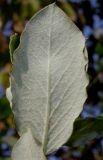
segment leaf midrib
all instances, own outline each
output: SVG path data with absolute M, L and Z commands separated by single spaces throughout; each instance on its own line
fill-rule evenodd
M 49 27 L 50 25 L 49 34 L 49 38 L 48 53 L 48 80 L 47 87 L 48 85 L 47 89 L 48 95 L 47 99 L 47 103 L 46 114 L 45 123 L 44 128 L 45 126 L 44 130 L 44 134 L 43 139 L 44 137 L 43 141 L 43 145 L 44 153 L 46 153 L 47 148 L 46 148 L 48 141 L 48 137 L 49 123 L 49 117 L 51 109 L 50 108 L 50 52 L 51 44 L 51 40 L 52 26 L 53 18 L 54 4 L 52 4 L 52 7 L 50 11 L 50 22 Z

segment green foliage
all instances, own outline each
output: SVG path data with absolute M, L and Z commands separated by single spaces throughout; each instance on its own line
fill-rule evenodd
M 101 115 L 95 118 L 84 118 L 86 119 L 79 118 L 75 121 L 74 126 L 73 134 L 71 136 L 68 142 L 69 145 L 73 146 L 77 146 L 82 145 L 88 142 L 88 141 L 93 139 L 96 138 L 97 135 L 100 134 L 102 135 L 103 133 L 103 115 Z
M 3 85 L 5 87 L 3 88 L 8 88 L 9 84 L 9 74 L 5 73 L 0 73 L 0 85 Z
M 8 118 L 9 114 L 10 116 L 11 110 L 10 105 L 6 97 L 2 97 L 4 98 L 0 98 L 0 120 L 2 120 Z

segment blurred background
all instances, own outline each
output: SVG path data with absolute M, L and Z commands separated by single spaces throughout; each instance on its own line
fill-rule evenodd
M 57 3 L 75 23 L 80 29 L 84 34 L 86 38 L 86 45 L 88 50 L 89 64 L 88 71 L 88 75 L 90 82 L 87 87 L 87 91 L 88 97 L 84 105 L 84 108 L 82 112 L 75 122 L 74 125 L 74 129 L 73 133 L 68 142 L 55 153 L 48 156 L 48 160 L 103 160 L 103 99 L 103 8 L 102 10 L 103 4 L 103 0 L 61 0 Z M 20 35 L 25 25 L 30 18 L 34 14 L 39 10 L 49 4 L 56 1 L 52 0 L 0 0 L 0 160 L 10 160 L 11 151 L 12 147 L 15 143 L 19 137 L 15 129 L 15 123 L 14 125 L 13 115 L 8 101 L 5 94 L 6 89 L 9 85 L 9 73 L 11 69 L 11 65 L 9 51 L 9 44 L 10 36 L 15 32 Z

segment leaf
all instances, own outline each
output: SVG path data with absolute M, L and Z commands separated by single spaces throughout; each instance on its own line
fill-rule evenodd
M 30 128 L 34 138 L 41 144 L 45 154 L 48 154 L 54 152 L 66 142 L 72 133 L 73 123 L 75 119 L 80 113 L 82 109 L 86 96 L 85 88 L 88 82 L 86 77 L 85 70 L 85 66 L 87 62 L 84 57 L 83 52 L 85 45 L 85 39 L 82 34 L 72 21 L 68 18 L 60 8 L 55 5 L 57 4 L 51 4 L 42 10 L 28 22 L 24 31 L 21 36 L 20 45 L 16 50 L 14 54 L 14 58 L 12 70 L 11 75 L 11 88 L 13 96 L 13 110 L 16 123 L 18 131 L 21 137 L 26 132 L 27 128 Z
M 12 152 L 12 159 L 17 160 L 46 160 L 43 154 L 43 152 L 40 146 L 41 145 L 36 142 L 35 141 L 33 137 L 30 129 L 28 129 L 26 133 L 25 132 L 14 146 L 14 148 Z
M 18 34 L 16 33 L 10 37 L 9 50 L 10 48 L 10 57 L 12 63 L 13 61 L 13 54 L 15 50 L 18 46 L 20 42 L 20 38 Z
M 69 146 L 72 145 L 70 146 L 74 146 L 76 147 L 82 144 L 88 143 L 86 142 L 89 140 L 93 140 L 91 139 L 97 138 L 95 137 L 99 134 L 102 134 L 103 128 L 103 115 L 101 115 L 95 118 L 84 118 L 86 119 L 79 118 L 75 121 L 74 126 L 73 133 L 70 138 L 68 142 Z

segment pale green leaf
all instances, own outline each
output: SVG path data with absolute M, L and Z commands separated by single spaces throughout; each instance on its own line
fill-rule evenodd
M 29 21 L 23 33 L 22 33 L 19 47 L 15 50 L 13 65 L 11 75 L 11 88 L 13 96 L 13 110 L 16 123 L 20 136 L 26 133 L 27 128 L 31 128 L 32 133 L 34 138 L 41 144 L 45 154 L 48 154 L 56 150 L 67 141 L 70 136 L 72 132 L 73 127 L 73 123 L 75 119 L 80 113 L 82 109 L 84 102 L 86 98 L 86 93 L 85 89 L 88 83 L 85 72 L 85 66 L 87 62 L 84 57 L 83 52 L 85 45 L 85 39 L 79 29 L 75 25 L 56 4 L 53 4 L 48 6 L 42 10 L 38 13 Z
M 15 160 L 46 160 L 46 158 L 45 158 L 43 153 L 42 146 L 37 142 L 36 141 L 33 137 L 30 129 L 28 129 L 21 137 L 18 141 L 14 146 L 12 153 L 12 159 Z

